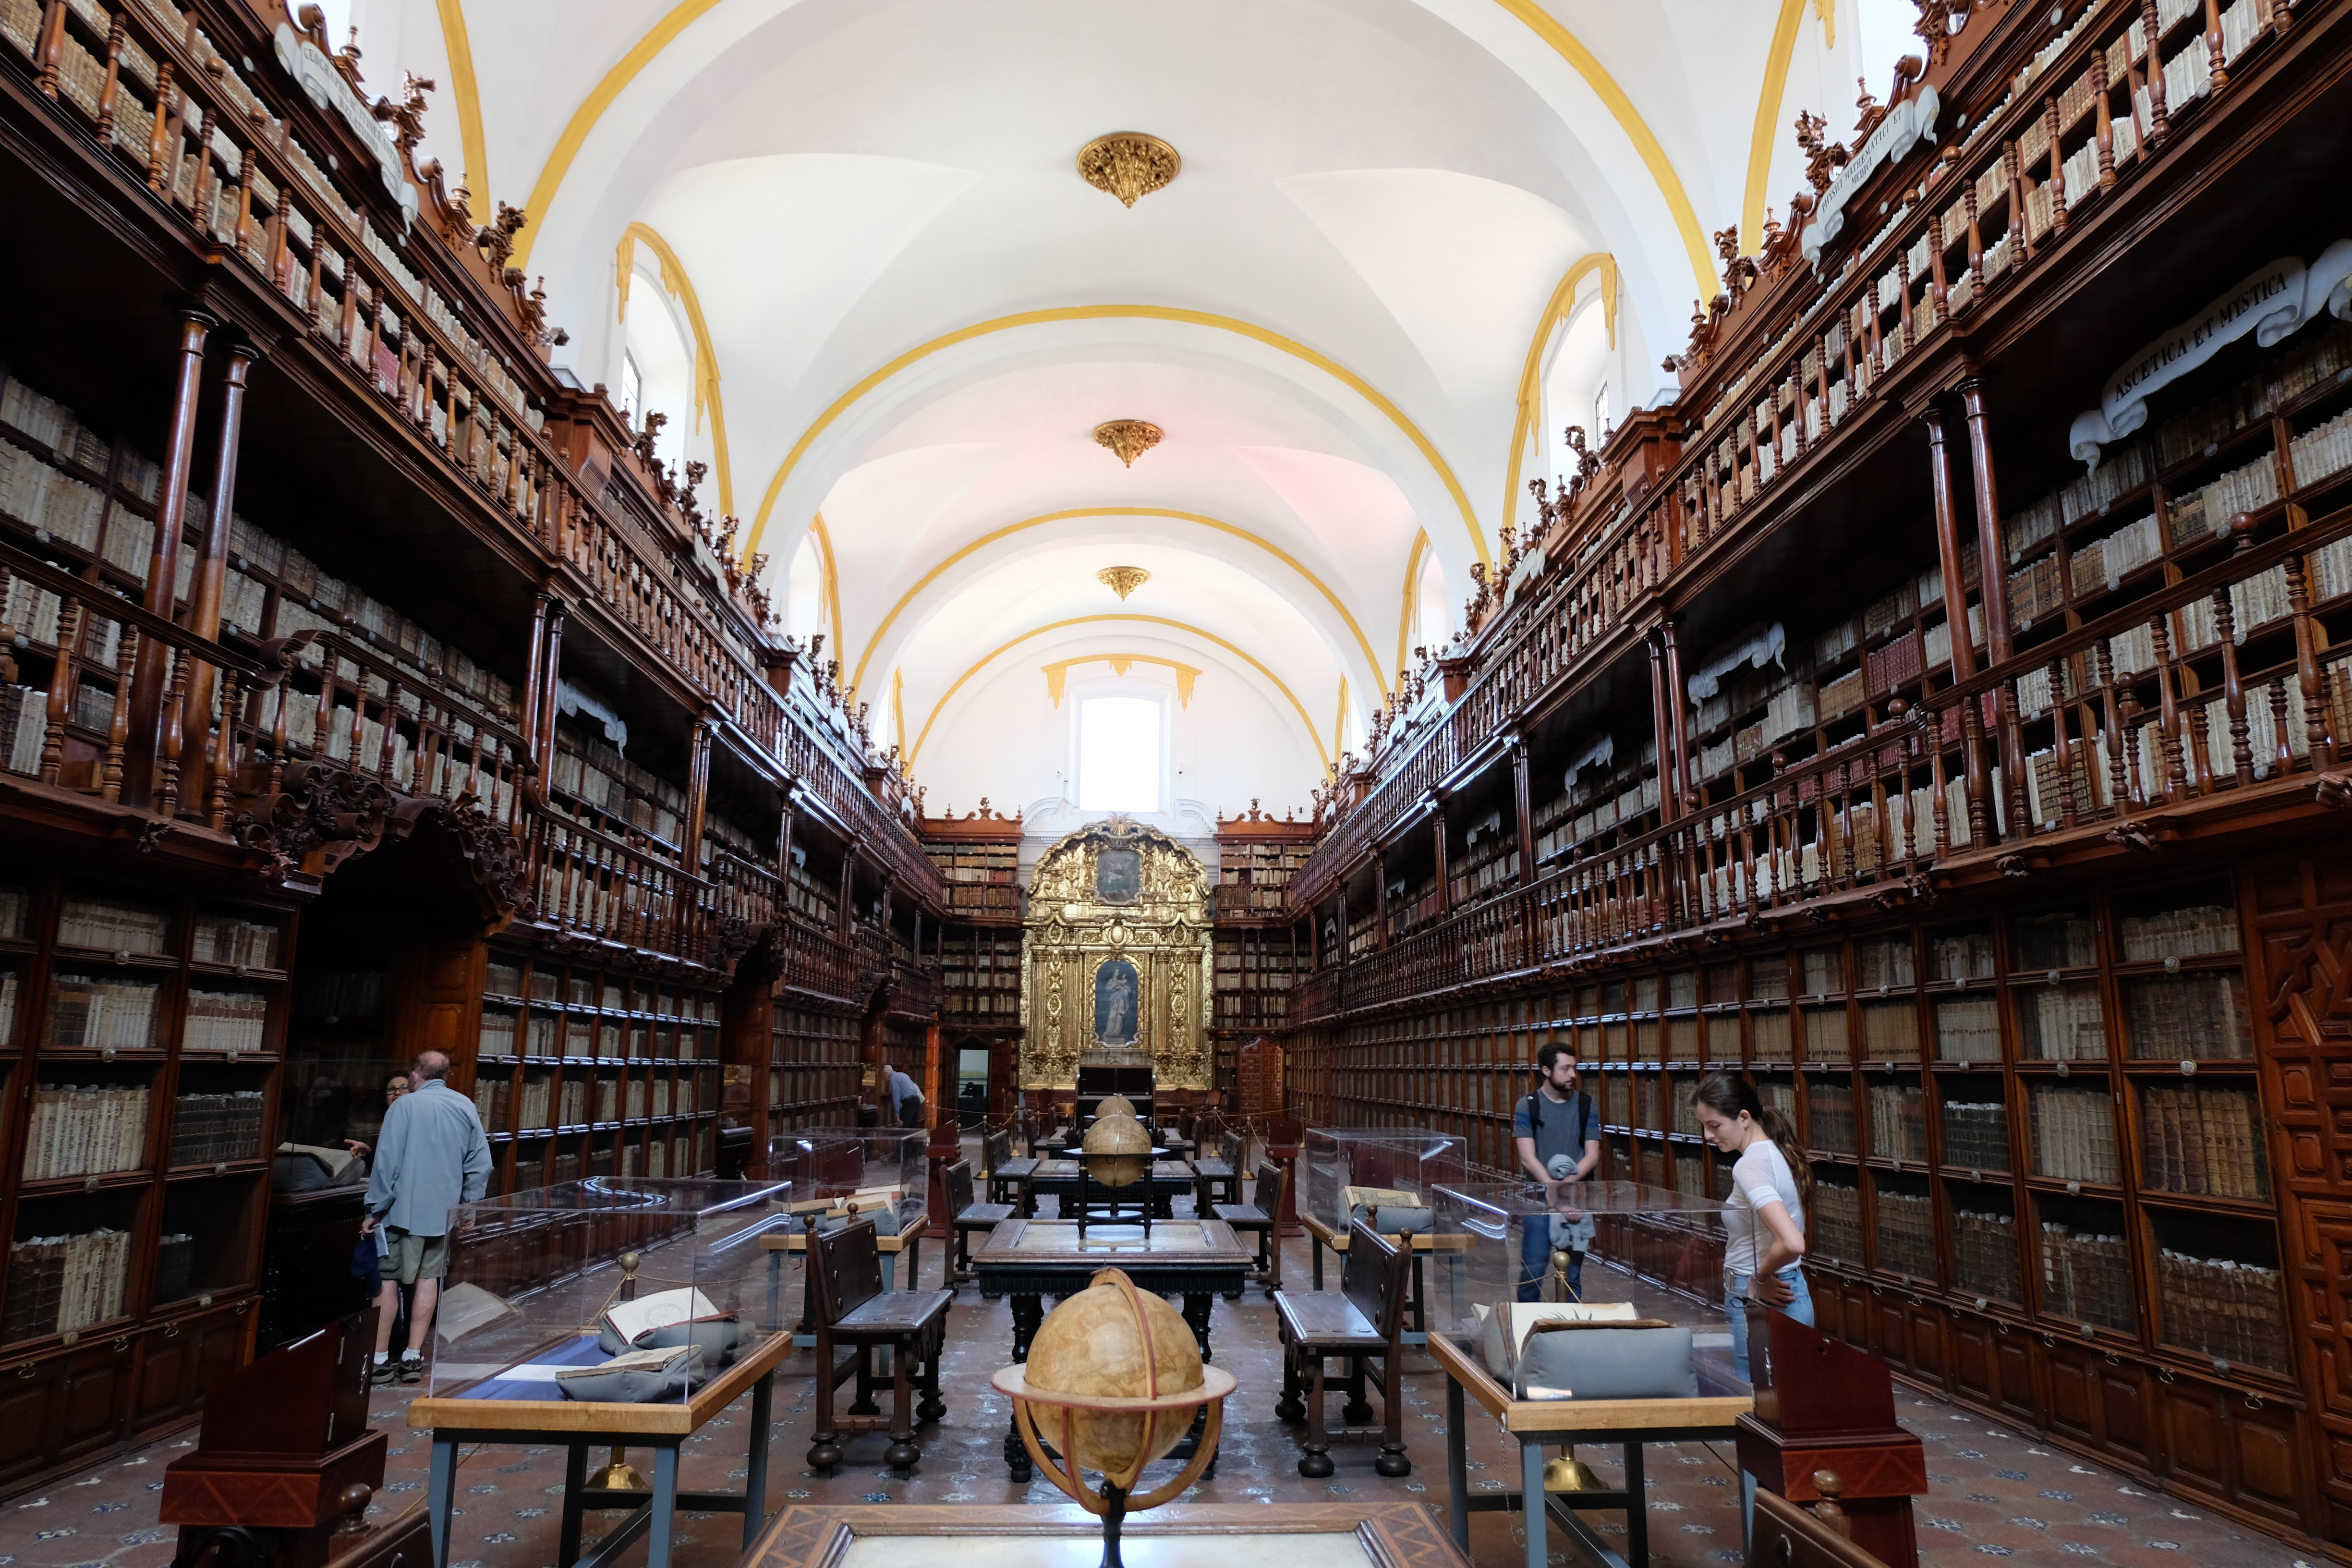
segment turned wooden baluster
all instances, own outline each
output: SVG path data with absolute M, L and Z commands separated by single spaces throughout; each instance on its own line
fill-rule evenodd
M 2146 42 L 2145 61 L 2146 84 L 2150 102 L 2150 127 L 2148 140 L 2150 151 L 2158 150 L 2169 136 L 2167 93 L 2161 58 L 2157 43 L 2162 32 L 2157 0 L 2141 0 L 2141 26 Z
M 2219 0 L 2204 0 L 2203 7 L 2207 25 L 2204 39 L 2207 47 L 2210 79 L 2210 90 L 2216 97 L 2227 88 L 2230 79 L 2226 64 Z
M 2049 184 L 2052 216 L 2053 236 L 2062 237 L 2068 231 L 2069 211 L 2060 138 L 2057 99 L 2053 96 L 2045 99 L 2044 122 L 2048 132 Z
M 2289 700 L 2284 679 L 2281 678 L 2269 683 L 2269 700 L 2273 721 L 2274 752 L 2273 762 L 2273 777 L 2284 777 L 2294 770 L 2293 741 L 2288 724 Z
M 373 769 L 379 780 L 388 787 L 393 786 L 393 769 L 398 733 L 400 682 L 394 679 L 387 681 L 380 743 Z M 360 762 L 355 754 L 355 766 Z
M 2053 753 L 2059 774 L 2061 826 L 2070 828 L 2077 825 L 2079 808 L 2074 783 L 2074 747 L 2068 726 L 2066 660 L 2054 655 L 2047 665 L 2051 693 L 2050 708 L 2053 727 Z
M 1972 308 L 1988 285 L 1984 268 L 1984 248 L 1980 227 L 1977 183 L 1972 177 L 1964 184 L 1963 198 L 1968 245 L 1968 270 L 1965 280 L 1969 284 L 1968 307 Z
M 43 784 L 59 785 L 67 726 L 72 716 L 72 695 L 78 688 L 81 635 L 86 612 L 79 596 L 63 598 L 58 647 L 47 710 L 47 726 L 42 748 L 39 777 Z
M 2223 671 L 2223 698 L 2231 740 L 2231 772 L 2237 787 L 2248 787 L 2254 782 L 2249 723 L 2235 642 L 2234 602 L 2228 584 L 2217 587 L 2211 600 Z M 2238 552 L 2252 548 L 2251 520 L 2242 513 L 2232 521 L 2232 531 L 2238 534 Z
M 181 759 L 184 735 L 184 715 L 190 659 L 184 650 L 174 647 L 170 651 L 171 663 L 163 706 L 159 749 L 159 773 L 153 805 L 156 815 L 168 818 L 176 816 L 180 789 Z
M 2297 679 L 2305 725 L 2307 750 L 2315 766 L 2323 771 L 2335 769 L 2340 755 L 2331 723 L 2316 653 L 2317 636 L 2310 611 L 2311 599 L 2308 556 L 2299 554 L 2288 557 L 2284 563 L 2292 622 L 2294 629 Z
M 100 798 L 110 802 L 120 800 L 130 728 L 139 635 L 134 627 L 119 624 L 115 694 L 109 723 L 108 742 L 100 774 Z
M 1970 696 L 1960 704 L 1960 728 L 1966 782 L 1964 788 L 1970 837 L 1969 841 L 1970 848 L 1981 848 L 1990 841 L 1991 808 L 1990 784 L 1978 697 Z
M 165 175 L 172 163 L 171 148 L 173 127 L 173 65 L 167 60 L 160 65 L 156 78 L 156 105 L 149 139 L 147 184 L 152 192 L 168 195 Z
M 49 0 L 37 37 L 34 58 L 37 67 L 37 88 L 42 95 L 53 100 L 58 97 L 58 82 L 66 27 L 67 0 Z
M 119 11 L 110 14 L 106 48 L 106 69 L 97 113 L 97 134 L 101 144 L 110 148 L 115 144 L 115 131 L 119 107 L 121 52 L 125 34 L 125 14 Z
M 1928 754 L 1931 791 L 1930 808 L 1935 855 L 1939 859 L 1947 856 L 1950 847 L 1950 827 L 1940 713 L 1930 714 L 1926 741 Z
M 2175 662 L 2170 647 L 2169 616 L 2161 613 L 2151 617 L 2150 627 L 2156 663 L 2155 672 L 2159 707 L 2159 734 L 2164 770 L 2164 796 L 2167 803 L 2194 798 L 2198 793 L 2190 782 L 2184 763 L 2180 715 L 2177 699 Z
M 224 830 L 232 796 L 231 778 L 234 772 L 236 719 L 227 680 L 224 679 L 216 682 L 221 710 L 208 732 L 211 744 L 208 788 L 204 815 L 208 826 L 216 832 Z M 251 683 L 241 675 L 235 678 L 237 694 L 243 694 Z

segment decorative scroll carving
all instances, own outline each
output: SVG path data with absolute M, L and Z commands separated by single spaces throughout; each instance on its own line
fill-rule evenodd
M 1118 817 L 1066 837 L 1040 858 L 1033 882 L 1024 954 L 1023 1086 L 1069 1087 L 1087 1050 L 1099 1047 L 1148 1052 L 1163 1088 L 1207 1089 L 1204 1004 L 1210 985 L 1209 877 L 1198 859 L 1165 834 Z
M 410 832 L 421 829 L 436 832 L 445 837 L 458 866 L 466 877 L 487 920 L 500 923 L 514 914 L 524 901 L 525 865 L 520 841 L 469 797 L 450 803 L 429 797 L 403 811 L 396 825 Z
M 329 874 L 352 856 L 370 850 L 382 842 L 394 806 L 391 792 L 371 775 L 315 763 L 299 763 L 289 767 L 281 788 L 261 797 L 233 819 L 229 828 L 238 843 L 262 857 L 263 874 L 277 881 L 297 874 L 320 877 Z

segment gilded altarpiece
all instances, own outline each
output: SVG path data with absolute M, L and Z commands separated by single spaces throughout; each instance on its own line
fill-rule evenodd
M 1040 858 L 1034 874 L 1024 930 L 1020 1082 L 1024 1089 L 1071 1089 L 1083 1058 L 1150 1062 L 1161 1089 L 1207 1089 L 1212 1070 L 1206 1034 L 1212 971 L 1209 878 L 1201 862 L 1182 846 L 1151 827 L 1114 818 L 1068 835 Z

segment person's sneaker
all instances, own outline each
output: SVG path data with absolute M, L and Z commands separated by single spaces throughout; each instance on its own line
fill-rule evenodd
M 423 1362 L 418 1352 L 404 1352 L 398 1363 L 397 1381 L 404 1384 L 413 1384 L 422 1382 Z
M 373 1362 L 371 1381 L 373 1385 L 378 1387 L 388 1386 L 394 1383 L 397 1375 L 397 1367 L 394 1362 L 387 1358 Z

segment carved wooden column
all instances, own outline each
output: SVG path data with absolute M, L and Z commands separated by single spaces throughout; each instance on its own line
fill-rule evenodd
M 1513 797 L 1519 861 L 1517 879 L 1523 887 L 1534 879 L 1535 840 L 1532 817 L 1529 754 L 1522 739 L 1514 742 L 1511 752 Z
M 553 599 L 543 592 L 534 595 L 533 618 L 525 664 L 526 679 L 520 730 L 531 753 L 528 759 L 535 773 L 527 788 L 543 803 L 549 784 L 537 754 L 540 707 L 546 700 L 544 658 L 547 631 Z
M 1679 809 L 1687 806 L 1690 789 L 1687 762 L 1688 745 L 1685 691 L 1675 623 L 1667 619 L 1659 626 L 1664 655 L 1668 729 L 1672 741 L 1672 773 L 1661 767 L 1662 788 L 1670 776 Z
M 787 783 L 783 792 L 783 804 L 780 813 L 779 836 L 776 871 L 782 891 L 783 908 L 778 911 L 780 918 L 786 918 L 791 908 L 791 874 L 794 814 L 793 809 L 794 786 Z
M 1972 634 L 1968 618 L 1964 569 L 1949 470 L 1949 458 L 1940 411 L 1931 407 L 1920 416 L 1930 447 L 1930 476 L 1944 601 L 1949 636 L 1951 679 L 1957 684 L 1971 679 L 1977 672 Z M 1971 699 L 1961 711 L 1963 768 L 1971 824 L 1991 821 L 1990 786 L 1979 733 L 1979 704 Z M 1941 736 L 1930 736 L 1928 744 L 1940 749 Z
M 697 721 L 691 730 L 688 794 L 688 816 L 685 826 L 684 864 L 690 874 L 702 866 L 701 845 L 706 817 L 711 743 L 715 726 L 711 721 L 705 719 Z
M 565 607 L 560 600 L 551 602 L 548 615 L 543 654 L 544 671 L 536 733 L 528 738 L 534 746 L 534 757 L 543 777 L 551 779 L 561 665 L 561 646 L 565 619 Z
M 199 310 L 180 311 L 179 364 L 167 439 L 157 521 L 143 604 L 150 612 L 171 619 L 176 596 L 177 570 L 196 434 L 205 344 L 217 319 Z M 154 764 L 162 730 L 163 697 L 172 651 L 156 638 L 141 638 L 133 674 L 121 797 L 126 804 L 144 807 L 152 798 Z
M 1973 485 L 1979 529 L 1981 598 L 1985 612 L 1988 664 L 1996 668 L 2010 659 L 2012 651 L 2006 600 L 2006 570 L 2001 546 L 2000 519 L 1981 381 L 1972 376 L 1959 384 L 1969 435 Z M 2023 820 L 2024 764 L 2016 721 L 2013 687 L 2005 682 L 1999 688 L 2000 764 L 2006 778 L 2004 822 L 1998 825 L 2005 834 L 2011 823 Z
M 1444 809 L 1441 800 L 1433 815 L 1433 825 L 1437 914 L 1441 916 L 1450 911 L 1453 906 L 1449 872 L 1447 831 Z
M 1372 860 L 1374 889 L 1375 951 L 1385 950 L 1390 943 L 1390 918 L 1386 908 L 1387 888 L 1384 854 L 1376 848 Z
M 243 405 L 250 366 L 259 358 L 259 351 L 246 342 L 233 343 L 223 377 L 221 419 L 214 479 L 203 550 L 192 590 L 188 629 L 199 637 L 217 637 L 226 573 L 230 549 Z M 213 754 L 208 741 L 218 672 L 210 663 L 194 663 L 184 703 L 184 731 L 193 743 L 184 747 L 184 754 L 197 760 L 183 771 L 181 797 L 200 810 L 205 796 L 201 760 Z M 224 711 L 223 723 L 233 722 L 233 716 Z
M 851 942 L 854 936 L 853 916 L 855 884 L 856 853 L 853 847 L 844 845 L 839 883 L 837 909 L 837 934 L 844 943 Z

